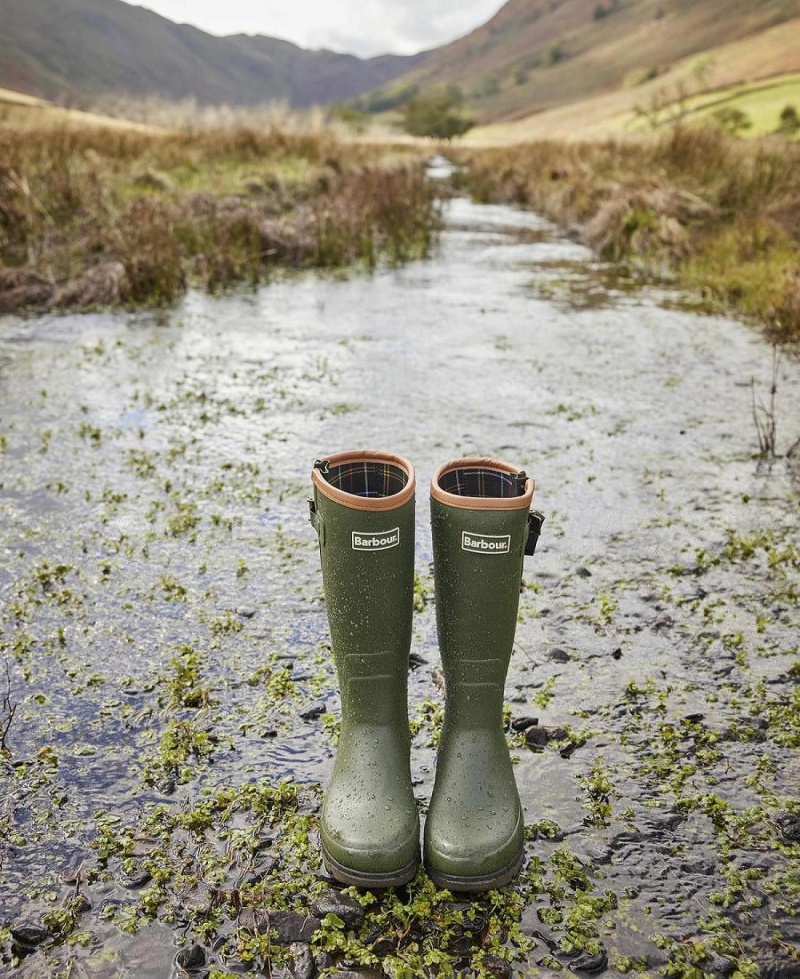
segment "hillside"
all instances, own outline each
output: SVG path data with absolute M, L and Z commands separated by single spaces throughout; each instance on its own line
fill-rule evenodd
M 83 105 L 99 95 L 113 92 L 138 96 L 153 95 L 176 100 L 194 96 L 200 104 L 250 105 L 279 100 L 299 109 L 313 104 L 343 100 L 380 85 L 422 63 L 423 57 L 385 56 L 367 59 L 325 51 L 308 51 L 283 40 L 241 35 L 219 38 L 187 25 L 178 25 L 146 9 L 113 0 L 0 0 L 0 86 L 48 99 L 60 99 Z
M 394 83 L 396 89 L 413 83 L 424 89 L 447 84 L 458 84 L 481 121 L 511 120 L 647 84 L 656 84 L 674 71 L 679 62 L 692 62 L 714 49 L 743 43 L 800 16 L 800 0 L 766 0 L 754 5 L 751 0 L 510 0 L 492 19 L 464 38 L 431 53 L 423 65 Z M 779 65 L 770 60 L 769 50 L 750 71 L 754 73 L 724 78 L 726 83 L 800 68 L 800 32 L 794 31 L 774 40 L 782 45 L 783 59 Z M 745 43 L 738 54 L 746 61 L 748 54 Z

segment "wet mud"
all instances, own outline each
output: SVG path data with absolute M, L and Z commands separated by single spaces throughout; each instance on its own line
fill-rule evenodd
M 751 397 L 769 401 L 771 349 L 743 324 L 688 312 L 663 284 L 632 283 L 530 212 L 450 200 L 441 244 L 433 259 L 365 277 L 303 276 L 242 295 L 214 298 L 192 292 L 171 312 L 0 320 L 0 975 L 270 975 L 310 975 L 326 969 L 363 975 L 621 975 L 800 976 L 800 717 L 798 489 L 787 459 L 759 459 Z M 391 904 L 343 898 L 325 881 L 313 837 L 320 793 L 332 767 L 338 710 L 315 536 L 306 516 L 311 464 L 330 451 L 362 447 L 401 452 L 418 467 L 416 611 L 410 691 L 415 791 L 423 809 L 432 789 L 442 691 L 434 618 L 427 483 L 441 461 L 472 453 L 505 458 L 533 474 L 546 523 L 536 556 L 527 561 L 515 650 L 507 684 L 508 732 L 527 823 L 526 866 L 520 882 L 487 899 L 441 903 L 421 876 Z M 784 357 L 777 374 L 777 452 L 800 434 L 800 366 Z

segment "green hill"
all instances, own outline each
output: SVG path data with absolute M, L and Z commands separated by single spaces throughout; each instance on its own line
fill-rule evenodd
M 307 51 L 283 40 L 242 35 L 218 38 L 187 25 L 177 25 L 153 12 L 115 0 L 0 0 L 0 86 L 53 100 L 83 103 L 110 92 L 136 96 L 155 95 L 169 99 L 195 98 L 202 104 L 250 105 L 279 100 L 296 107 L 347 99 L 386 82 L 420 64 L 424 57 L 385 56 L 367 59 L 325 51 Z
M 757 37 L 800 16 L 800 0 L 632 0 L 510 0 L 489 22 L 456 42 L 432 52 L 422 66 L 393 83 L 397 90 L 413 83 L 424 89 L 442 85 L 458 85 L 482 122 L 516 119 L 648 83 L 670 74 L 679 62 L 695 59 L 712 50 Z M 736 65 L 726 65 L 725 83 L 800 69 L 800 34 L 794 24 L 793 43 L 782 43 L 780 56 L 772 59 L 767 51 L 755 73 L 736 74 Z

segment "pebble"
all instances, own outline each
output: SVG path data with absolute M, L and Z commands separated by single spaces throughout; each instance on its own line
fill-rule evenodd
M 518 732 L 524 731 L 530 727 L 536 727 L 539 723 L 539 719 L 531 716 L 522 716 L 511 721 L 511 729 Z
M 254 617 L 257 611 L 253 608 L 248 606 L 241 606 L 236 608 L 236 614 L 242 618 L 246 618 L 249 619 Z
M 288 975 L 291 979 L 312 979 L 315 972 L 315 962 L 311 950 L 307 944 L 295 943 L 290 946 L 290 956 L 287 969 Z
M 427 665 L 429 661 L 416 652 L 412 652 L 409 656 L 409 669 L 413 671 L 423 665 Z
M 567 651 L 560 647 L 555 647 L 547 652 L 546 657 L 549 661 L 560 663 L 565 663 L 569 661 L 571 657 Z
M 526 744 L 533 747 L 544 747 L 550 739 L 546 729 L 538 726 L 532 726 L 526 729 L 524 733 Z
M 278 911 L 267 914 L 268 929 L 276 934 L 278 943 L 286 945 L 297 942 L 309 942 L 315 933 L 319 930 L 321 923 L 319 919 L 311 915 L 304 915 L 294 912 L 286 912 Z M 267 929 L 259 929 L 262 933 Z
M 777 816 L 775 820 L 778 826 L 780 835 L 783 841 L 787 843 L 791 843 L 800 842 L 800 814 L 788 812 L 786 812 Z
M 142 887 L 151 880 L 151 873 L 145 869 L 141 868 L 137 868 L 130 873 L 121 871 L 119 875 L 119 883 L 127 889 L 138 889 Z
M 193 945 L 183 949 L 176 955 L 175 960 L 176 967 L 183 972 L 192 975 L 197 973 L 206 966 L 206 954 L 204 948 L 198 945 Z
M 498 979 L 510 979 L 513 975 L 513 970 L 511 964 L 500 958 L 491 955 L 485 957 L 482 964 L 485 969 Z
M 306 708 L 299 713 L 300 718 L 304 720 L 314 720 L 326 713 L 327 709 L 326 704 L 321 701 L 317 701 Z
M 315 915 L 322 920 L 327 914 L 333 914 L 339 917 L 348 929 L 353 929 L 359 926 L 363 920 L 365 915 L 364 909 L 358 901 L 353 898 L 333 890 L 326 893 L 311 906 Z
M 586 865 L 590 866 L 596 863 L 604 863 L 609 862 L 614 852 L 611 845 L 603 842 L 588 839 L 586 840 L 576 840 L 573 845 L 576 856 Z
M 601 948 L 599 952 L 595 953 L 591 952 L 586 952 L 578 956 L 569 963 L 570 968 L 575 971 L 591 973 L 599 973 L 606 970 L 608 963 L 608 957 L 605 949 Z
M 26 919 L 20 919 L 10 925 L 10 930 L 13 941 L 19 946 L 25 949 L 33 949 L 45 942 L 49 938 L 49 933 L 46 927 L 40 923 Z

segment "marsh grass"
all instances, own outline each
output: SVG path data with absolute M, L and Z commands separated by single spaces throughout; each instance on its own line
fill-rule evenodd
M 0 128 L 0 313 L 29 308 L 85 308 L 103 305 L 169 305 L 190 285 L 214 291 L 233 284 L 265 282 L 276 267 L 335 267 L 359 261 L 374 268 L 382 259 L 395 264 L 426 253 L 439 223 L 438 209 L 418 154 L 342 145 L 330 131 L 317 127 L 286 129 L 275 127 L 263 129 L 202 129 L 168 132 L 89 128 Z
M 699 290 L 721 310 L 761 322 L 770 338 L 781 343 L 800 341 L 800 146 L 769 141 L 746 145 L 715 130 L 678 127 L 653 140 L 582 143 L 546 142 L 469 152 L 466 182 L 473 196 L 482 201 L 511 201 L 531 206 L 563 225 L 580 225 L 582 237 L 606 259 L 636 261 L 658 272 L 676 273 L 680 282 Z

